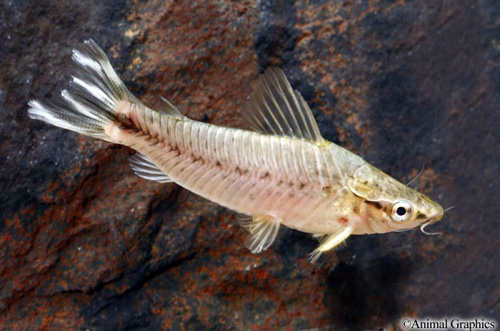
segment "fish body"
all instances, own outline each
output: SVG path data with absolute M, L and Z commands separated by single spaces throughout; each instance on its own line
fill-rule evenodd
M 135 149 L 138 153 L 129 160 L 136 174 L 144 178 L 161 182 L 174 182 L 199 195 L 251 218 L 240 222 L 251 233 L 245 244 L 255 253 L 267 249 L 273 242 L 281 225 L 312 234 L 321 239 L 321 245 L 310 255 L 313 262 L 323 252 L 335 247 L 352 234 L 383 233 L 413 228 L 419 225 L 432 223 L 442 218 L 443 210 L 440 205 L 375 168 L 356 155 L 322 137 L 310 109 L 298 92 L 293 90 L 281 70 L 272 67 L 266 71 L 242 113 L 255 131 L 223 127 L 195 121 L 184 116 L 169 102 L 163 99 L 163 108 L 159 111 L 148 108 L 128 91 L 112 68 L 104 52 L 92 41 L 86 41 L 82 49 L 73 51 L 73 58 L 77 65 L 69 90 L 62 91 L 60 99 L 30 102 L 29 115 L 33 118 L 89 136 L 124 145 Z

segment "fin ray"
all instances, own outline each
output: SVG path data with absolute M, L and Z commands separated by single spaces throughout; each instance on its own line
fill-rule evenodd
M 60 97 L 56 97 L 51 100 L 38 101 L 34 100 L 29 101 L 28 115 L 32 118 L 43 121 L 56 126 L 89 136 L 113 142 L 113 139 L 106 134 L 105 128 L 119 120 L 118 115 L 120 104 L 127 102 L 143 108 L 143 104 L 129 92 L 112 67 L 105 54 L 92 39 L 85 41 L 81 47 L 73 50 L 72 58 L 74 62 L 72 79 L 68 89 L 63 90 Z
M 254 215 L 251 220 L 248 216 L 248 218 L 240 218 L 239 222 L 241 226 L 251 233 L 245 241 L 245 246 L 250 249 L 252 253 L 258 253 L 269 248 L 276 238 L 277 236 L 280 224 L 280 220 L 278 218 L 271 216 Z
M 172 181 L 168 175 L 167 175 L 146 157 L 140 153 L 136 153 L 136 154 L 132 156 L 128 159 L 130 166 L 136 175 L 144 179 L 156 181 L 162 183 L 167 183 Z
M 161 106 L 159 108 L 158 106 L 158 111 L 165 114 L 178 118 L 187 119 L 187 117 L 182 114 L 177 107 L 176 107 L 167 99 L 162 96 L 159 96 L 161 103 L 160 101 Z
M 341 244 L 352 234 L 353 230 L 353 226 L 347 226 L 336 232 L 332 234 L 326 235 L 320 238 L 320 244 L 314 251 L 310 253 L 309 258 L 311 263 L 315 263 L 321 254 L 334 248 Z M 315 235 L 316 239 L 320 237 L 320 235 Z
M 293 90 L 281 69 L 277 68 L 268 68 L 260 78 L 259 84 L 253 93 L 251 94 L 250 99 L 245 106 L 243 115 L 250 126 L 259 132 L 268 134 L 279 135 L 308 140 L 321 143 L 324 141 L 313 115 L 308 105 L 298 91 Z

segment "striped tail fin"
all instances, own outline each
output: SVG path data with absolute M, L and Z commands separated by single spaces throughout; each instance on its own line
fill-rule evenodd
M 146 108 L 143 104 L 129 92 L 114 70 L 102 49 L 92 40 L 87 40 L 80 49 L 73 50 L 72 58 L 76 65 L 72 73 L 72 79 L 68 89 L 61 92 L 61 96 L 47 101 L 30 100 L 28 114 L 32 118 L 91 137 L 113 142 L 113 139 L 106 134 L 106 128 L 123 121 L 127 122 L 127 114 L 119 115 L 120 111 L 135 108 Z

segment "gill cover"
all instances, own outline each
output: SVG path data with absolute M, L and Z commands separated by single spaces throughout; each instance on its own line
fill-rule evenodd
M 369 166 L 365 164 L 357 169 L 351 178 L 348 179 L 347 184 L 352 193 L 360 197 L 370 201 L 382 201 L 380 191 L 376 189 L 378 186 L 377 182 L 383 180 L 382 176 L 371 170 Z

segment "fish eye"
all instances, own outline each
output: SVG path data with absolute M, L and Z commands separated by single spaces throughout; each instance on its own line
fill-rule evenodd
M 403 222 L 409 219 L 412 213 L 412 208 L 411 203 L 405 200 L 401 200 L 399 201 L 393 205 L 391 217 L 395 222 Z

